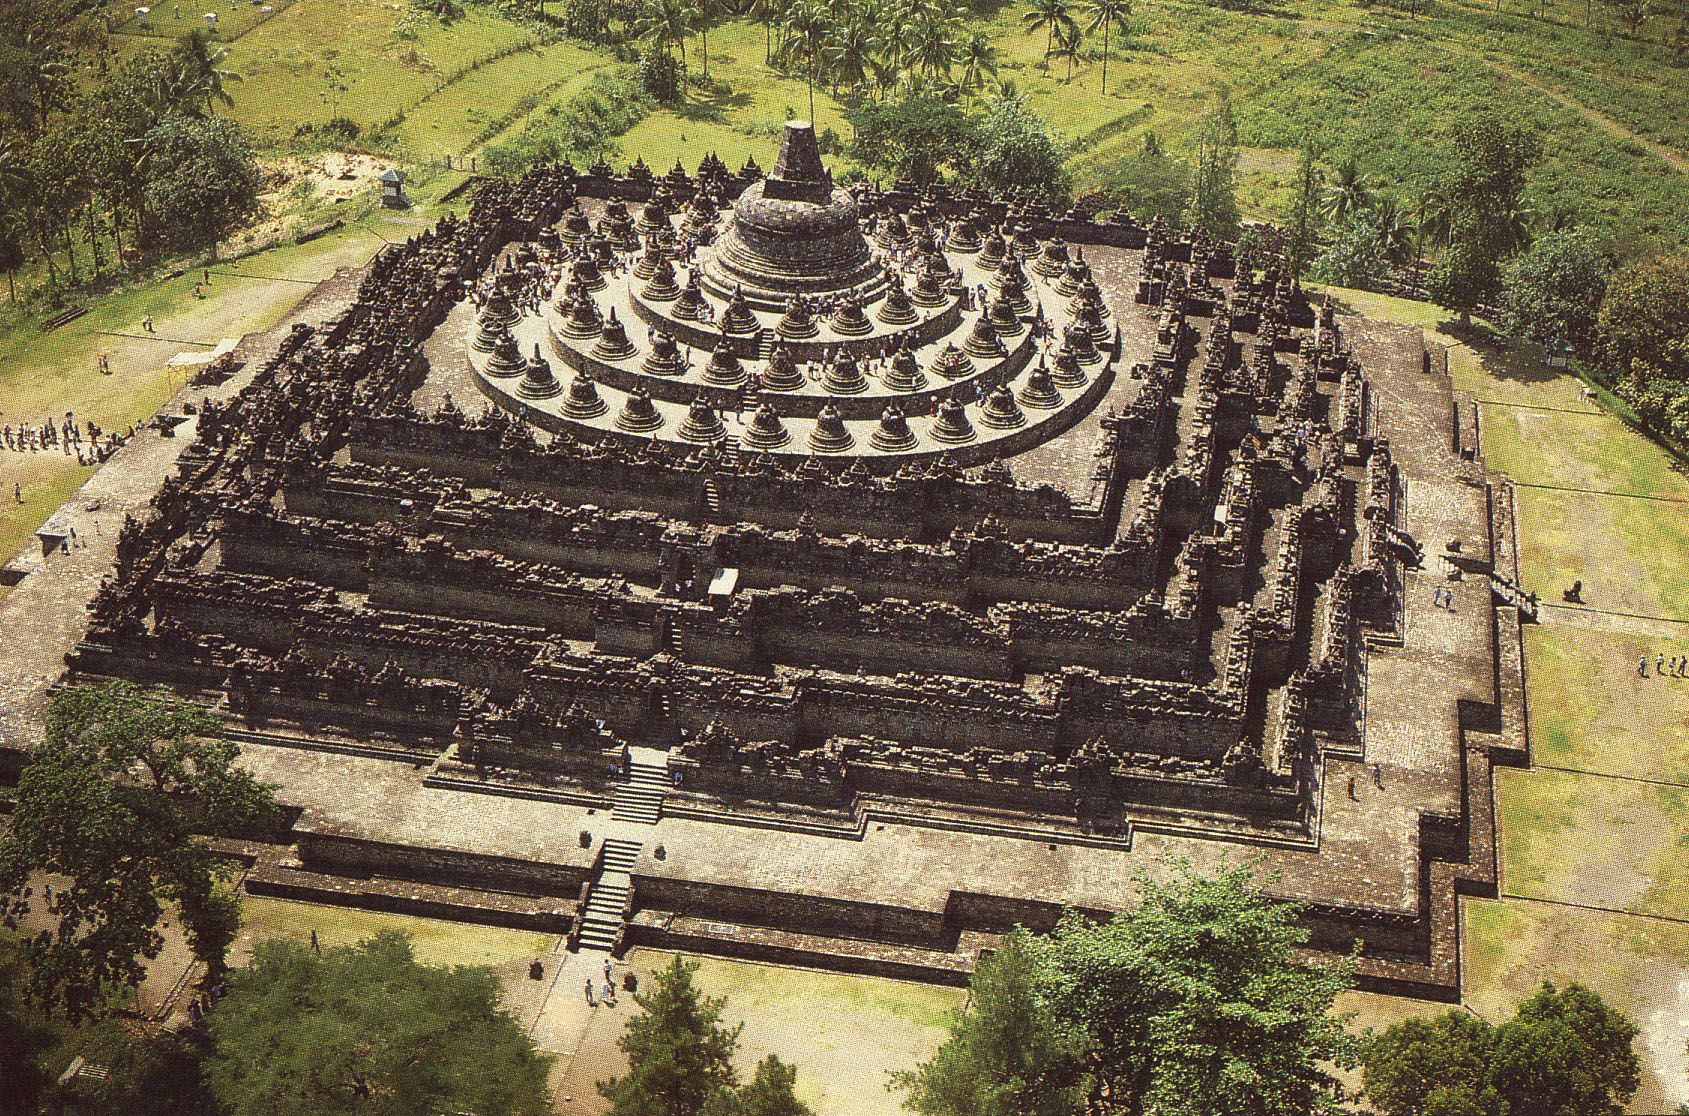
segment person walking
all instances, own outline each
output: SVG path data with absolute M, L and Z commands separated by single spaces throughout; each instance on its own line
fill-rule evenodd
M 1646 654 L 1639 658 L 1638 669 L 1638 676 L 1644 678 L 1648 678 L 1647 666 L 1648 662 Z
M 593 983 L 589 977 L 585 982 L 584 991 L 586 1003 L 591 1007 L 597 1007 L 597 1002 L 595 996 Z

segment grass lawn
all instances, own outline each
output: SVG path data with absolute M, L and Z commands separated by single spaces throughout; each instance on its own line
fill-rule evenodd
M 609 58 L 568 42 L 535 46 L 489 63 L 409 109 L 398 133 L 406 147 L 422 159 L 443 153 L 461 154 L 475 146 L 488 127 L 516 106 L 523 97 L 531 95 L 545 101 L 544 93 L 585 80 L 590 71 L 612 64 Z
M 746 1078 L 769 1052 L 798 1067 L 798 1095 L 822 1116 L 892 1116 L 901 1111 L 902 1094 L 885 1090 L 886 1073 L 912 1068 L 931 1054 L 947 1035 L 951 1016 L 966 1000 L 966 991 L 883 979 L 752 964 L 712 958 L 699 958 L 698 985 L 710 995 L 726 997 L 725 1020 L 745 1022 L 736 1063 Z M 668 954 L 640 950 L 630 960 L 637 965 L 660 967 L 668 963 Z
M 182 383 L 180 373 L 168 374 L 165 362 L 180 351 L 198 351 L 220 339 L 271 328 L 311 289 L 307 284 L 288 280 L 321 280 L 339 267 L 361 265 L 382 245 L 375 232 L 410 234 L 413 230 L 376 214 L 303 245 L 286 244 L 229 264 L 218 264 L 206 299 L 194 300 L 191 291 L 200 271 L 107 294 L 94 302 L 89 313 L 50 333 L 41 333 L 34 322 L 16 322 L 0 333 L 0 425 L 39 424 L 68 410 L 109 430 L 148 418 Z M 12 557 L 44 520 L 87 479 L 89 472 L 58 451 L 28 454 L 0 452 L 0 562 Z M 113 375 L 101 377 L 95 366 L 98 352 L 108 352 Z M 145 336 L 140 321 L 151 314 L 156 332 Z M 13 501 L 13 484 L 23 487 L 25 504 Z
M 418 961 L 438 965 L 496 965 L 549 952 L 557 940 L 555 935 L 252 896 L 242 896 L 242 933 L 236 949 L 244 957 L 252 942 L 276 938 L 307 942 L 315 929 L 321 946 L 352 945 L 383 931 L 402 931 L 410 934 Z
M 1689 632 L 1679 641 L 1557 627 L 1527 628 L 1526 649 L 1530 685 L 1529 704 L 1533 760 L 1542 765 L 1689 784 L 1689 684 L 1655 676 L 1655 656 L 1689 653 Z M 1648 656 L 1650 678 L 1640 678 L 1635 668 L 1638 657 Z
M 1638 1113 L 1664 1113 L 1689 1096 L 1684 1040 L 1689 1039 L 1689 926 L 1636 917 L 1514 900 L 1491 901 L 1462 900 L 1465 1005 L 1493 1023 L 1510 1018 L 1519 1002 L 1548 980 L 1562 987 L 1574 981 L 1591 988 L 1642 1027 L 1635 1047 L 1644 1065 L 1643 1083 L 1629 1110 Z
M 339 111 L 367 129 L 416 103 L 464 66 L 533 37 L 529 30 L 476 6 L 448 28 L 425 20 L 415 41 L 402 40 L 392 32 L 404 10 L 367 0 L 298 0 L 290 7 L 230 45 L 227 66 L 243 76 L 242 83 L 231 90 L 237 101 L 230 115 L 254 129 L 261 143 L 274 144 L 290 139 L 298 123 L 327 120 L 333 113 L 326 97 L 326 67 L 339 66 L 349 87 Z M 510 96 L 512 104 L 527 89 Z M 440 149 L 424 148 L 424 155 Z

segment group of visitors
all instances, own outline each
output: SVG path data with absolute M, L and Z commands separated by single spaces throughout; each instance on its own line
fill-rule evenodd
M 101 463 L 120 445 L 135 433 L 133 423 L 125 433 L 107 435 L 92 419 L 79 424 L 72 412 L 67 411 L 62 420 L 49 419 L 40 425 L 21 423 L 0 425 L 0 442 L 7 450 L 20 453 L 49 452 L 56 447 L 67 457 L 74 452 L 80 466 Z
M 597 989 L 591 976 L 585 982 L 584 993 L 587 1004 L 592 1007 L 603 1005 L 612 1008 L 616 1006 L 616 992 L 614 976 L 614 962 L 607 957 L 603 964 L 604 982 L 601 990 Z
M 1669 658 L 1662 653 L 1655 656 L 1655 676 L 1666 678 L 1684 678 L 1689 675 L 1689 656 L 1673 656 Z M 1646 654 L 1639 658 L 1638 669 L 1638 677 L 1649 678 L 1649 659 Z

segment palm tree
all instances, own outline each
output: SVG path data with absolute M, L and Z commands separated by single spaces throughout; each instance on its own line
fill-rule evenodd
M 786 61 L 803 64 L 808 90 L 809 116 L 812 126 L 815 119 L 813 92 L 817 69 L 830 40 L 831 21 L 828 13 L 818 0 L 797 0 L 788 11 L 784 27 L 787 37 L 780 51 Z
M 914 29 L 907 55 L 908 61 L 920 72 L 932 78 L 948 73 L 958 56 L 960 49 L 954 36 L 955 26 L 949 19 L 928 17 L 921 20 Z
M 709 24 L 712 18 L 719 14 L 719 0 L 691 0 L 693 13 L 693 26 L 698 30 L 701 39 L 700 48 L 702 63 L 701 71 L 703 80 L 708 81 L 708 64 L 707 33 Z
M 1532 241 L 1534 230 L 1539 218 L 1539 213 L 1531 202 L 1520 195 L 1510 200 L 1501 214 L 1504 249 L 1509 255 L 1526 250 Z
M 857 17 L 844 24 L 838 24 L 826 52 L 831 65 L 831 73 L 836 81 L 854 88 L 867 85 L 878 64 L 876 56 L 879 41 L 869 20 Z
M 632 26 L 633 34 L 640 40 L 652 43 L 659 54 L 666 54 L 671 44 L 678 45 L 682 69 L 687 69 L 685 37 L 696 17 L 696 10 L 689 0 L 650 0 Z
M 1371 200 L 1371 188 L 1368 176 L 1361 172 L 1355 159 L 1351 157 L 1338 167 L 1333 182 L 1325 188 L 1322 209 L 1323 215 L 1335 224 L 1362 213 L 1369 208 Z
M 1073 67 L 1080 56 L 1083 34 L 1077 25 L 1069 24 L 1065 29 L 1059 30 L 1054 34 L 1054 46 L 1046 54 L 1046 69 L 1049 58 L 1053 57 L 1059 60 L 1065 60 L 1067 64 L 1067 74 L 1064 82 L 1071 82 L 1073 75 Z
M 177 57 L 178 86 L 187 104 L 203 104 L 209 114 L 214 100 L 232 108 L 234 100 L 224 87 L 228 83 L 239 83 L 242 79 L 238 73 L 220 68 L 229 55 L 226 46 L 209 51 L 204 31 L 197 30 L 178 40 Z
M 1086 28 L 1087 33 L 1094 34 L 1100 29 L 1103 35 L 1102 94 L 1106 95 L 1107 64 L 1109 59 L 1109 35 L 1112 27 L 1118 27 L 1124 35 L 1127 29 L 1126 21 L 1131 15 L 1131 0 L 1089 0 L 1085 10 L 1092 17 Z
M 1394 198 L 1380 195 L 1373 203 L 1368 215 L 1376 236 L 1380 252 L 1390 263 L 1401 264 L 1414 244 L 1416 230 L 1408 218 L 1408 214 L 1400 208 Z
M 787 0 L 750 0 L 745 13 L 763 21 L 765 28 L 765 65 L 772 63 L 772 35 L 775 25 L 782 21 L 788 5 Z
M 1055 33 L 1059 29 L 1073 26 L 1073 20 L 1066 0 L 1034 0 L 1031 9 L 1022 15 L 1022 21 L 1026 26 L 1027 33 L 1033 33 L 1040 28 L 1046 30 L 1047 40 L 1044 55 L 1044 72 L 1048 74 L 1048 63 L 1051 56 Z
M 987 78 L 996 78 L 998 71 L 997 53 L 986 34 L 976 32 L 964 43 L 958 58 L 962 66 L 961 88 L 965 91 L 977 92 L 983 89 Z

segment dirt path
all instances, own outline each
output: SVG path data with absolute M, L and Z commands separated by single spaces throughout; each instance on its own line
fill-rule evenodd
M 1689 174 L 1689 159 L 1662 145 L 1637 135 L 1620 123 L 1564 93 L 1544 85 L 1536 79 L 1504 63 L 1498 62 L 1468 48 L 1443 40 L 1437 40 L 1432 44 L 1439 48 L 1485 65 L 1506 77 L 1528 87 L 1560 104 L 1616 138 L 1635 143 L 1679 173 Z M 1305 20 L 1300 26 L 1311 29 L 1344 32 L 1378 29 L 1369 25 L 1327 20 Z
M 1480 62 L 1509 78 L 1527 86 L 1578 114 L 1591 123 L 1619 139 L 1636 143 L 1658 159 L 1680 173 L 1689 174 L 1689 160 L 1660 144 L 1639 136 L 1611 118 L 1585 105 L 1568 95 L 1544 85 L 1533 78 L 1505 64 L 1464 49 L 1444 43 L 1443 48 Z

